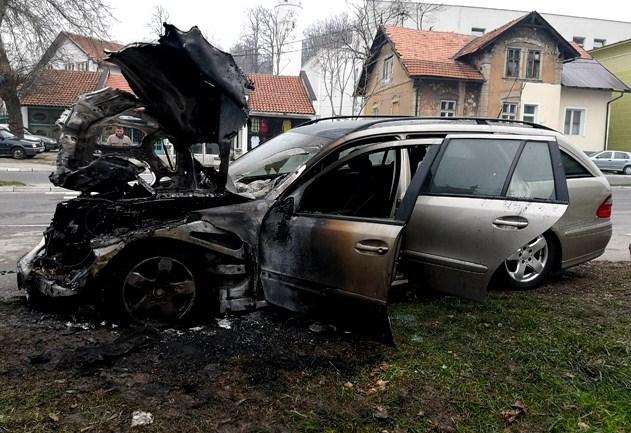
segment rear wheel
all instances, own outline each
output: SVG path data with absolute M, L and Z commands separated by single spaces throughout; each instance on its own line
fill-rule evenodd
M 138 323 L 162 326 L 184 323 L 193 317 L 197 311 L 198 307 L 204 303 L 203 299 L 208 299 L 200 288 L 200 279 L 197 265 L 191 262 L 190 258 L 176 253 L 166 251 L 158 252 L 135 257 L 118 270 L 115 284 L 108 296 L 111 306 L 127 320 Z
M 26 155 L 23 149 L 19 147 L 16 147 L 11 150 L 11 154 L 14 159 L 24 159 Z
M 524 245 L 507 258 L 504 263 L 504 269 L 507 281 L 511 287 L 518 289 L 530 289 L 538 287 L 546 278 L 549 274 L 553 266 L 556 255 L 556 245 L 552 240 L 548 234 L 543 234 Z
M 627 165 L 629 166 L 625 166 L 623 170 L 623 174 L 627 175 L 631 175 L 631 165 Z

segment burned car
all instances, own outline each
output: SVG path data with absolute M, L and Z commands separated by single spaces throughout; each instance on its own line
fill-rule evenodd
M 64 120 L 59 168 L 52 176 L 54 184 L 81 191 L 80 197 L 60 203 L 41 243 L 18 262 L 18 283 L 33 298 L 88 295 L 102 298 L 107 307 L 134 321 L 163 323 L 182 322 L 200 312 L 214 314 L 248 311 L 267 303 L 299 312 L 313 312 L 346 319 L 385 341 L 391 339 L 386 305 L 391 286 L 406 282 L 473 299 L 483 299 L 492 276 L 502 271 L 519 287 L 537 286 L 550 271 L 571 266 L 601 255 L 611 235 L 609 185 L 597 168 L 558 133 L 536 125 L 490 119 L 455 119 L 376 118 L 315 120 L 281 135 L 251 151 L 228 166 L 229 141 L 247 118 L 245 95 L 249 84 L 231 59 L 208 44 L 195 29 L 185 33 L 170 26 L 158 44 L 136 44 L 110 54 L 109 60 L 119 65 L 137 97 L 111 88 L 83 96 Z M 129 124 L 131 118 L 145 132 L 138 146 L 97 149 L 102 128 L 109 124 Z M 218 170 L 204 167 L 194 160 L 189 146 L 202 141 L 218 143 L 222 162 Z M 575 179 L 580 181 L 572 192 L 567 188 Z

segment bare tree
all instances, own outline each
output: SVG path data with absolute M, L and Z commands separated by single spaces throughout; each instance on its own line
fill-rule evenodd
M 435 3 L 425 3 L 412 0 L 406 0 L 402 5 L 403 11 L 406 18 L 413 23 L 414 23 L 417 30 L 425 30 L 431 23 L 434 15 L 442 10 L 444 5 Z
M 148 21 L 146 25 L 150 31 L 152 36 L 158 38 L 163 35 L 164 30 L 163 23 L 169 22 L 170 15 L 166 9 L 162 5 L 158 5 L 154 7 L 153 12 Z
M 262 44 L 263 22 L 269 11 L 261 6 L 257 6 L 246 11 L 245 17 L 246 17 L 244 30 L 241 35 L 240 41 L 234 45 L 230 50 L 239 66 L 247 73 L 271 73 L 271 68 L 272 60 L 263 53 Z
M 268 57 L 272 59 L 272 74 L 279 75 L 281 71 L 281 57 L 285 50 L 295 30 L 295 15 L 293 11 L 283 12 L 277 7 L 272 9 L 266 9 L 266 13 L 263 14 L 261 38 L 263 51 Z
M 39 60 L 49 47 L 61 29 L 92 37 L 103 38 L 107 35 L 107 22 L 111 15 L 110 10 L 104 0 L 0 0 L 0 97 L 5 103 L 9 121 L 9 128 L 19 136 L 23 134 L 23 126 L 18 89 L 36 75 L 39 69 L 45 66 Z
M 333 116 L 342 114 L 345 98 L 349 89 L 349 85 L 353 85 L 353 74 L 355 66 L 355 57 L 353 51 L 349 48 L 353 35 L 351 30 L 352 24 L 347 14 L 341 14 L 312 24 L 304 33 L 305 39 L 303 43 L 303 63 L 314 58 L 321 71 L 325 91 Z

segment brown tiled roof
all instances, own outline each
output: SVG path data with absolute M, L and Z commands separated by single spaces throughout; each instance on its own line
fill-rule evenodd
M 454 60 L 454 56 L 460 49 L 475 37 L 449 32 L 421 31 L 407 28 L 387 26 L 383 28 L 386 37 L 390 40 L 404 67 L 410 76 L 425 76 L 449 78 L 479 81 L 483 80 L 481 73 L 472 65 Z
M 249 78 L 254 83 L 255 89 L 249 94 L 248 103 L 250 110 L 256 112 L 279 113 L 314 115 L 315 111 L 312 103 L 301 77 L 297 76 L 279 76 L 264 74 L 250 74 Z
M 581 46 L 575 42 L 573 41 L 569 41 L 572 46 L 580 53 L 580 58 L 583 59 L 593 59 L 593 57 Z
M 82 71 L 70 71 L 62 70 L 44 69 L 37 76 L 34 82 L 27 87 L 21 96 L 21 104 L 27 106 L 32 106 L 69 107 L 77 102 L 78 98 L 81 94 L 97 90 L 99 85 L 100 74 L 98 72 Z
M 110 73 L 107 78 L 105 84 L 106 87 L 110 87 L 122 90 L 132 94 L 135 94 L 131 88 L 126 80 L 122 74 L 114 74 Z
M 89 58 L 98 63 L 102 62 L 104 60 L 105 54 L 104 50 L 116 51 L 124 46 L 118 42 L 100 40 L 95 38 L 65 32 L 66 36 L 78 46 L 83 51 L 84 51 Z
M 482 48 L 492 41 L 497 37 L 515 25 L 523 20 L 529 14 L 508 22 L 505 24 L 487 33 L 472 40 L 463 47 L 456 53 L 454 57 L 457 58 L 462 57 L 475 52 Z

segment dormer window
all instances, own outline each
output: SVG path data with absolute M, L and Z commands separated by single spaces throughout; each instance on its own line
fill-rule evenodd
M 393 57 L 392 55 L 384 59 L 383 63 L 382 74 L 382 82 L 386 83 L 391 81 L 392 77 L 393 67 Z
M 520 62 L 521 50 L 518 48 L 508 48 L 507 51 L 505 77 L 518 78 L 520 69 Z
M 527 58 L 526 73 L 526 79 L 540 79 L 541 61 L 541 50 L 528 50 Z

